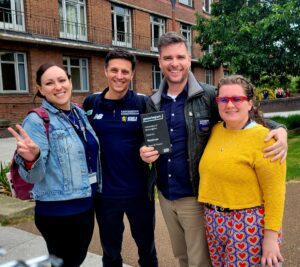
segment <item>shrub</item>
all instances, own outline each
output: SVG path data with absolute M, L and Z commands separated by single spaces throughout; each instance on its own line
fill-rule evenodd
M 264 99 L 264 91 L 267 91 L 268 93 L 268 99 L 275 99 L 276 97 L 273 89 L 269 88 L 265 88 L 261 87 L 262 88 L 256 88 L 256 96 L 259 101 L 260 101 Z
M 7 195 L 11 195 L 11 191 L 9 183 L 5 174 L 9 172 L 9 165 L 4 165 L 1 161 L 0 163 L 0 193 L 3 193 Z
M 279 123 L 284 124 L 287 128 L 288 130 L 292 130 L 298 128 L 300 128 L 300 115 L 296 114 L 297 115 L 291 115 L 287 117 L 276 116 L 271 118 L 273 120 Z

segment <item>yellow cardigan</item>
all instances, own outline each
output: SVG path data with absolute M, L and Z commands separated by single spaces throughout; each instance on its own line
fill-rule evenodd
M 265 209 L 265 229 L 277 231 L 281 228 L 284 207 L 285 191 L 286 163 L 281 164 L 279 161 L 274 162 L 270 162 L 270 158 L 263 158 L 262 149 L 274 143 L 274 139 L 265 144 L 264 139 L 270 130 L 258 124 L 252 128 L 240 130 L 229 130 L 223 127 L 222 123 L 218 123 L 213 129 L 209 140 L 199 165 L 200 179 L 198 201 L 213 204 L 221 207 L 233 209 L 242 209 L 264 205 Z

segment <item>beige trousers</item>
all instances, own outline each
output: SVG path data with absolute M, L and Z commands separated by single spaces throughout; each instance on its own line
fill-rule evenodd
M 159 191 L 159 199 L 162 212 L 164 218 L 169 232 L 174 256 L 179 260 L 180 267 L 210 267 L 211 265 L 205 233 L 204 222 L 204 211 L 203 206 L 199 203 L 195 197 L 187 197 L 172 201 L 165 199 L 163 195 Z

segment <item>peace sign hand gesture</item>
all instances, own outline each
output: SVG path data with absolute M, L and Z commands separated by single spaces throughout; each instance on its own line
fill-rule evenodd
M 16 138 L 17 142 L 17 152 L 21 157 L 27 161 L 35 162 L 38 157 L 40 152 L 39 146 L 35 143 L 33 141 L 22 127 L 18 124 L 17 123 L 16 127 L 19 132 L 19 133 L 9 126 L 8 131 Z

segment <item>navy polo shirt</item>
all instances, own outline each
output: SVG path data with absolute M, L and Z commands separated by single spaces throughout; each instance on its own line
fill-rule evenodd
M 157 186 L 167 200 L 175 200 L 184 197 L 193 196 L 192 184 L 190 180 L 188 159 L 187 138 L 187 131 L 184 113 L 184 105 L 188 95 L 188 83 L 182 92 L 174 99 L 167 95 L 167 91 L 165 88 L 161 98 L 161 110 L 165 112 L 169 132 L 170 140 L 172 147 L 172 152 L 170 153 L 161 155 L 158 160 L 158 177 Z
M 109 198 L 130 198 L 147 196 L 147 179 L 145 171 L 145 167 L 147 167 L 141 159 L 139 154 L 139 150 L 144 139 L 143 134 L 140 117 L 140 112 L 138 104 L 138 95 L 129 89 L 125 96 L 119 100 L 113 100 L 105 99 L 105 92 L 100 94 L 96 105 L 93 112 L 93 118 L 90 119 L 91 124 L 99 139 L 101 152 L 102 176 L 102 197 Z

